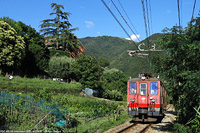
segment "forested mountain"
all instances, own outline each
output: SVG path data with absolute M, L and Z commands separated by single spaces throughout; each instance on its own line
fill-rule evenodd
M 134 56 L 134 57 L 129 56 L 127 50 L 136 50 L 136 47 L 132 41 L 127 40 L 123 38 L 107 36 L 102 36 L 100 37 L 88 37 L 80 39 L 81 43 L 82 42 L 86 49 L 85 54 L 88 55 L 96 57 L 103 57 L 107 58 L 110 62 L 110 67 L 113 68 L 117 68 L 124 72 L 127 76 L 135 77 L 137 76 L 139 72 L 150 72 L 154 71 L 150 67 L 149 58 L 145 57 L 141 58 L 143 57 Z M 157 34 L 151 35 L 149 40 L 154 43 L 157 44 L 157 38 L 161 37 L 163 35 L 159 33 Z M 138 45 L 143 42 L 146 42 L 146 39 L 142 41 L 136 44 L 138 44 Z M 163 52 L 161 52 L 155 52 L 151 54 L 159 54 Z M 160 48 L 161 47 L 156 45 L 156 48 Z

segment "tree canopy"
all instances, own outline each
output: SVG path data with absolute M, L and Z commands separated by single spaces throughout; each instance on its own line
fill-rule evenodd
M 162 75 L 162 76 L 167 83 L 169 92 L 172 96 L 172 100 L 178 113 L 178 118 L 179 122 L 185 124 L 191 119 L 195 117 L 196 112 L 194 108 L 198 108 L 200 105 L 200 62 L 200 23 L 200 17 L 192 20 L 189 24 L 185 29 L 175 26 L 170 29 L 165 29 L 165 34 L 160 40 L 160 44 L 162 44 L 167 53 L 167 56 L 163 58 L 159 57 L 154 57 L 154 63 L 156 72 Z
M 78 28 L 72 28 L 71 30 L 71 26 L 72 26 L 68 19 L 68 18 L 70 15 L 70 13 L 68 12 L 63 12 L 64 7 L 63 5 L 59 5 L 55 3 L 53 3 L 52 2 L 51 7 L 53 10 L 53 12 L 49 14 L 52 16 L 53 15 L 56 17 L 52 19 L 47 19 L 43 20 L 41 26 L 40 24 L 41 29 L 40 32 L 48 39 L 45 41 L 50 42 L 50 43 L 54 48 L 59 49 L 66 50 L 66 49 L 72 52 L 78 48 L 80 47 L 80 43 L 72 32 Z
M 5 72 L 11 70 L 11 68 L 15 66 L 19 66 L 21 63 L 22 58 L 25 52 L 25 43 L 22 37 L 17 35 L 17 32 L 7 23 L 3 21 L 0 21 L 0 65 L 1 69 Z
M 79 82 L 85 87 L 88 87 L 94 89 L 99 89 L 100 87 L 100 77 L 102 74 L 103 70 L 98 64 L 97 60 L 94 58 L 90 56 L 80 55 L 76 60 L 75 64 L 72 67 L 73 79 L 74 79 Z

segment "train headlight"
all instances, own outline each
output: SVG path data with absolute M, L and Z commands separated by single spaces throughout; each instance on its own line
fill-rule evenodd
M 133 102 L 136 100 L 134 99 L 129 100 L 132 102 Z
M 152 102 L 155 103 L 155 99 L 152 99 Z

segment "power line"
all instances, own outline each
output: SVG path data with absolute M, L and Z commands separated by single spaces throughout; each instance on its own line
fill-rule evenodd
M 146 11 L 147 23 L 147 27 L 149 31 L 148 33 L 150 37 L 150 29 L 149 16 L 148 4 L 147 0 L 146 1 Z
M 152 21 L 152 17 L 151 4 L 151 0 L 149 0 L 149 6 L 150 18 L 151 27 L 151 31 L 152 33 L 150 34 L 153 34 L 153 30 Z
M 118 0 L 119 3 L 125 14 L 132 26 L 136 33 L 137 35 L 138 33 L 136 29 L 133 25 L 133 24 L 125 10 L 123 6 L 120 1 L 121 0 Z
M 195 8 L 196 4 L 196 0 L 194 0 L 193 11 L 192 10 L 192 15 L 191 19 L 193 19 Z
M 127 35 L 133 42 L 136 47 L 137 50 L 138 48 L 136 44 L 132 39 L 131 37 L 122 25 L 119 21 L 114 14 L 107 5 L 104 0 L 101 0 L 104 5 L 108 10 L 117 22 Z
M 179 26 L 179 31 L 180 29 L 181 24 L 180 13 L 180 5 L 179 0 L 177 0 L 178 13 Z
M 111 0 L 112 3 L 122 18 L 129 28 L 133 33 L 139 41 L 141 41 L 137 36 L 133 30 L 127 22 L 126 20 L 121 13 L 113 1 L 114 0 Z
M 149 41 L 149 37 L 148 39 L 149 35 L 148 30 L 149 29 L 147 23 L 146 12 L 144 2 L 144 0 L 141 0 L 142 4 L 143 14 L 144 19 L 145 29 L 147 41 L 148 48 L 150 48 Z

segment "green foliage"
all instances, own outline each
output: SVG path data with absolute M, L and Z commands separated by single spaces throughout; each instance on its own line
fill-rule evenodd
M 122 100 L 122 95 L 126 95 L 126 84 L 128 79 L 124 74 L 124 73 L 116 69 L 105 69 L 105 70 L 102 76 L 101 75 L 102 87 L 104 91 L 103 94 L 104 99 L 105 98 L 106 98 L 118 100 Z
M 199 133 L 200 131 L 200 105 L 197 109 L 195 108 L 194 108 L 196 112 L 196 114 L 195 118 L 187 123 L 187 125 L 190 125 L 190 127 L 189 131 L 193 133 Z
M 45 101 L 50 102 L 52 99 L 53 94 L 55 93 L 48 90 L 50 89 L 45 88 L 36 90 L 35 91 L 33 96 L 36 101 L 38 101 L 42 99 L 45 99 Z
M 57 56 L 63 56 L 70 57 L 71 53 L 70 55 L 70 52 L 61 50 L 51 49 L 49 51 L 50 53 L 50 57 Z
M 8 17 L 2 17 L 4 18 L 0 18 L 0 20 L 6 22 L 13 28 L 14 28 L 17 33 L 17 35 L 18 35 L 24 38 L 25 43 L 26 47 L 26 49 L 28 49 L 28 45 L 31 44 L 36 44 L 41 46 L 44 45 L 44 40 L 43 36 L 41 36 L 38 32 L 37 33 L 35 29 L 30 26 L 27 25 L 20 21 L 17 22 L 12 19 L 11 19 Z
M 80 40 L 84 45 L 87 50 L 85 52 L 86 55 L 93 56 L 97 58 L 102 57 L 108 59 L 110 62 L 109 68 L 116 68 L 124 72 L 126 76 L 130 77 L 137 77 L 139 72 L 151 72 L 153 71 L 147 58 L 142 58 L 137 56 L 131 57 L 128 54 L 127 50 L 136 50 L 136 48 L 132 41 L 117 37 L 106 36 L 103 36 L 99 37 L 88 37 L 80 39 Z M 156 44 L 156 49 L 160 49 L 160 44 L 157 43 L 157 38 L 161 37 L 162 34 L 155 34 L 150 37 L 152 42 Z M 155 52 L 156 55 L 161 55 L 165 52 Z M 137 44 L 144 42 L 142 41 Z
M 88 56 L 82 55 L 77 58 L 75 63 L 72 67 L 73 79 L 74 79 L 79 82 L 85 87 L 88 87 L 94 89 L 99 89 L 100 85 L 99 79 L 100 81 L 100 77 L 102 74 L 102 69 L 98 64 L 97 60 L 94 58 L 90 56 Z
M 51 77 L 61 78 L 65 79 L 69 79 L 71 76 L 71 68 L 74 63 L 74 59 L 72 58 L 67 57 L 63 56 L 59 57 L 55 56 L 53 58 L 52 56 L 49 62 L 49 70 L 48 72 Z
M 22 37 L 17 35 L 16 31 L 7 23 L 2 21 L 0 21 L 0 48 L 1 46 L 0 53 L 0 68 L 5 72 L 10 70 L 7 70 L 11 67 L 15 67 L 21 64 L 21 61 L 23 56 L 25 52 L 25 45 L 24 41 Z
M 46 38 L 47 36 L 47 41 L 49 41 L 52 46 L 57 49 L 68 50 L 71 52 L 72 52 L 78 48 L 79 48 L 80 44 L 80 43 L 76 38 L 74 34 L 72 33 L 70 33 L 78 28 L 70 29 L 71 25 L 72 26 L 68 20 L 68 18 L 70 15 L 70 13 L 68 12 L 64 12 L 61 10 L 65 8 L 64 7 L 63 5 L 59 5 L 55 3 L 53 3 L 52 2 L 51 7 L 53 10 L 53 12 L 49 14 L 51 15 L 55 15 L 55 18 L 51 19 L 47 19 L 43 20 L 41 25 L 40 26 L 41 28 L 40 33 L 41 31 Z
M 109 60 L 103 57 L 99 57 L 98 60 L 98 62 L 100 66 L 106 68 L 104 67 L 109 67 L 110 65 L 110 64 Z
M 196 113 L 193 107 L 200 107 L 200 81 L 199 83 L 200 77 L 200 69 L 199 65 L 200 59 L 200 39 L 198 38 L 200 35 L 199 31 L 200 23 L 200 18 L 198 18 L 193 20 L 189 25 L 184 32 L 177 27 L 175 26 L 171 29 L 165 30 L 166 34 L 160 39 L 160 43 L 167 52 L 167 56 L 163 58 L 164 57 L 154 57 L 153 61 L 155 65 L 156 72 L 161 74 L 162 78 L 168 83 L 168 87 L 171 93 L 176 110 L 178 113 L 178 121 L 183 124 L 187 123 L 190 119 L 194 117 Z
M 16 30 L 16 34 L 24 38 L 25 45 L 26 45 L 25 49 L 25 53 L 22 59 L 21 67 L 19 69 L 15 70 L 15 74 L 18 74 L 30 76 L 34 76 L 40 74 L 44 74 L 48 64 L 49 56 L 49 51 L 44 45 L 44 37 L 39 34 L 35 29 L 30 26 L 28 26 L 22 22 L 20 21 L 17 22 L 7 17 L 2 17 L 4 18 L 0 18 L 0 20 L 1 20 L 8 23 L 9 24 Z
M 23 78 L 14 76 L 15 77 L 11 80 L 10 80 L 6 77 L 4 77 L 0 76 L 0 88 L 5 90 L 9 90 L 15 92 L 32 92 L 32 93 L 39 90 L 46 89 L 51 92 L 63 93 L 72 94 L 76 94 L 80 92 L 82 88 L 81 84 L 76 82 L 68 83 L 60 82 L 56 82 L 49 79 L 48 80 L 40 79 L 36 78 L 36 79 L 27 78 Z
M 118 101 L 124 100 L 123 99 L 123 93 L 122 95 L 121 91 L 117 90 L 104 90 L 103 95 L 104 98 L 108 99 L 112 99 Z
M 103 115 L 109 113 L 107 112 L 112 112 L 112 111 L 117 109 L 118 108 L 118 104 L 113 102 L 114 103 L 109 103 L 103 100 L 95 99 L 96 98 L 82 97 L 76 97 L 73 95 L 67 95 L 63 96 L 62 94 L 58 94 L 58 95 L 54 97 L 56 101 L 58 101 L 63 107 L 67 106 L 67 107 L 73 115 L 74 116 L 85 117 L 89 118 L 98 115 Z
M 179 133 L 188 133 L 188 128 L 181 124 L 177 123 L 175 123 L 173 127 L 174 127 L 175 131 Z
M 29 65 L 29 67 L 25 69 L 30 75 L 38 74 L 38 73 L 43 71 L 43 72 L 47 70 L 48 69 L 49 55 L 49 49 L 48 51 L 47 47 L 43 47 L 39 45 L 35 44 L 30 44 L 28 50 L 24 63 L 25 63 Z

